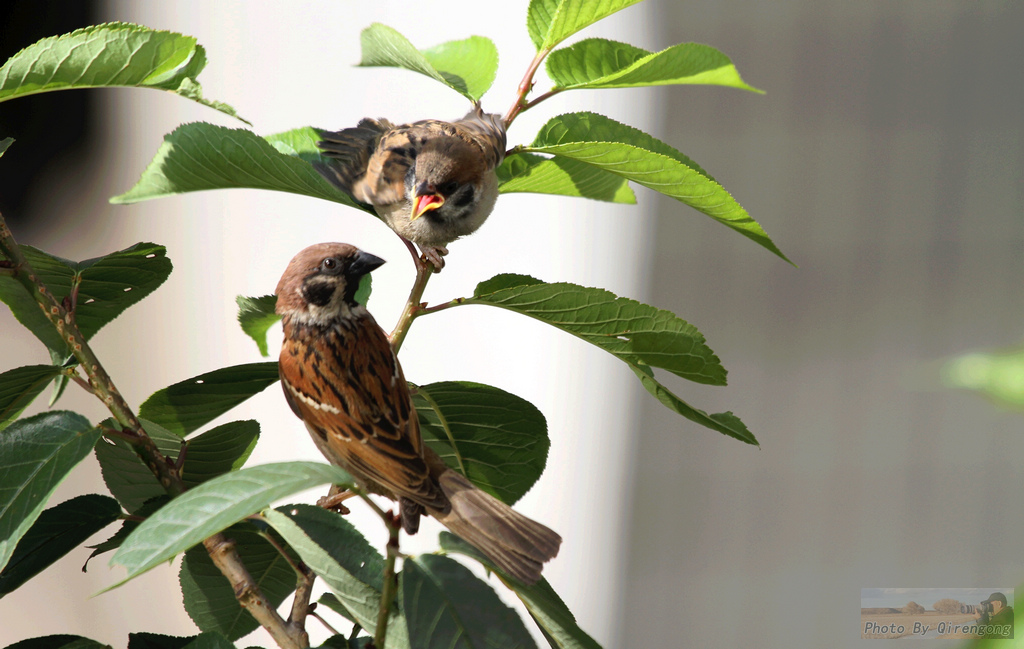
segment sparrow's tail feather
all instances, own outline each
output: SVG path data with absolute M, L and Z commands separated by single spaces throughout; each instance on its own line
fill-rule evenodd
M 448 513 L 442 515 L 434 514 L 442 524 L 486 555 L 501 571 L 526 584 L 534 583 L 540 579 L 543 563 L 557 555 L 561 541 L 560 536 L 545 526 L 520 514 L 504 503 L 474 485 L 464 477 L 452 470 L 447 470 L 439 478 L 439 484 L 452 505 Z

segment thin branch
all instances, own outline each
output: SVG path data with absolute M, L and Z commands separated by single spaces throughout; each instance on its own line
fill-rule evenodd
M 308 612 L 309 616 L 316 619 L 333 635 L 340 635 L 340 633 L 321 616 L 315 611 L 316 604 L 314 603 L 310 608 Z M 353 629 L 357 629 L 361 628 L 357 623 Z
M 522 112 L 532 108 L 543 101 L 552 97 L 558 94 L 564 90 L 563 88 L 552 88 L 552 89 L 525 104 L 522 108 Z
M 385 649 L 387 630 L 387 624 L 391 605 L 397 590 L 397 576 L 395 570 L 396 559 L 399 555 L 399 538 L 401 527 L 396 517 L 387 516 L 385 520 L 389 531 L 389 536 L 383 580 L 383 587 L 374 638 L 375 649 Z
M 537 53 L 527 69 L 525 74 L 519 85 L 517 95 L 514 102 L 506 114 L 503 119 L 506 130 L 511 124 L 519 113 L 529 108 L 529 104 L 525 101 L 527 96 L 532 90 L 534 85 L 533 77 L 550 50 L 543 49 L 537 52 Z
M 421 310 L 426 308 L 425 303 L 421 302 L 426 285 L 434 271 L 430 263 L 420 263 L 417 258 L 416 271 L 416 277 L 403 311 L 399 318 L 395 328 L 390 335 L 391 344 L 396 355 L 398 353 L 408 332 L 409 326 Z

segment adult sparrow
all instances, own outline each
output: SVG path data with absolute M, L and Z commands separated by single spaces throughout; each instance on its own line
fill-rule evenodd
M 328 181 L 360 201 L 372 205 L 380 217 L 399 235 L 417 244 L 424 255 L 440 271 L 449 243 L 478 229 L 493 210 L 498 194 L 498 181 L 495 171 L 505 156 L 506 130 L 502 117 L 496 114 L 484 114 L 478 103 L 464 118 L 453 122 L 425 120 L 397 126 L 386 120 L 365 118 L 355 127 L 336 132 L 320 131 L 323 140 L 317 143 L 330 162 L 313 164 Z
M 279 371 L 286 399 L 294 413 L 303 420 L 316 445 L 329 461 L 347 470 L 367 491 L 398 500 L 403 528 L 410 534 L 417 532 L 421 513 L 429 514 L 482 552 L 505 573 L 529 585 L 539 579 L 543 563 L 557 555 L 561 540 L 554 531 L 520 514 L 445 465 L 438 455 L 423 443 L 419 423 L 402 370 L 388 338 L 365 307 L 354 300 L 361 278 L 385 262 L 348 244 L 324 243 L 307 247 L 290 262 L 277 287 L 277 313 L 283 317 L 284 341 L 279 360 Z

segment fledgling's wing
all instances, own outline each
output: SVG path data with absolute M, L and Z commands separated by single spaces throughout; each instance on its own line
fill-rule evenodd
M 478 103 L 467 115 L 453 123 L 458 128 L 466 133 L 482 150 L 489 170 L 498 167 L 504 159 L 507 145 L 507 134 L 503 120 L 500 115 L 483 113 Z
M 330 182 L 343 191 L 366 203 L 376 204 L 372 195 L 357 189 L 363 185 L 371 159 L 378 148 L 380 141 L 395 128 L 389 120 L 365 118 L 354 127 L 335 132 L 327 131 L 317 131 L 323 139 L 316 144 L 325 156 L 332 159 L 326 164 L 314 161 L 314 167 Z

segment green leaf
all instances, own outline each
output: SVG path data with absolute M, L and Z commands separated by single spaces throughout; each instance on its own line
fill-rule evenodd
M 564 156 L 590 164 L 638 183 L 682 202 L 751 239 L 784 259 L 789 261 L 770 239 L 763 229 L 719 183 L 694 162 L 670 146 L 639 130 L 594 113 L 583 112 L 555 116 L 541 129 L 533 143 L 521 150 Z
M 274 501 L 322 484 L 355 484 L 342 469 L 330 465 L 308 462 L 290 462 L 264 465 L 234 471 L 208 481 L 180 495 L 151 516 L 132 532 L 112 558 L 111 563 L 124 566 L 129 574 L 114 586 L 120 585 L 182 552 L 212 535 L 265 508 Z
M 67 474 L 88 455 L 99 436 L 99 431 L 80 415 L 65 411 L 52 411 L 14 422 L 0 436 L 0 472 L 4 477 L 0 487 L 0 571 L 7 565 L 17 544 L 40 515 L 48 499 Z
M 129 633 L 128 649 L 234 649 L 234 645 L 218 632 L 207 632 L 196 636 L 186 637 L 179 637 L 149 633 Z
M 0 374 L 0 431 L 17 418 L 26 407 L 41 393 L 54 377 L 60 373 L 61 368 L 53 365 L 33 365 L 13 369 Z
M 465 475 L 478 486 L 508 504 L 513 504 L 529 491 L 544 470 L 550 444 L 544 415 L 534 406 L 520 397 L 491 386 L 468 382 L 442 382 L 416 387 L 413 400 L 419 416 L 424 442 L 440 455 L 447 465 Z
M 472 36 L 464 40 L 447 42 L 424 50 L 417 50 L 411 42 L 391 27 L 375 22 L 361 32 L 362 59 L 359 65 L 366 67 L 380 66 L 404 68 L 432 78 L 450 87 L 472 101 L 479 101 L 493 83 L 498 66 L 498 52 L 492 40 L 478 36 Z
M 18 543 L 10 561 L 0 574 L 0 597 L 12 592 L 40 572 L 77 547 L 95 533 L 118 519 L 122 510 L 115 500 L 106 496 L 91 494 L 79 496 L 44 511 Z
M 182 381 L 154 393 L 139 408 L 139 416 L 157 423 L 174 433 L 183 436 L 192 432 L 278 381 L 278 366 L 276 362 L 264 362 L 226 367 Z
M 14 138 L 7 137 L 0 140 L 0 158 L 12 144 L 15 142 Z
M 655 53 L 624 43 L 594 37 L 554 51 L 547 60 L 547 71 L 558 89 L 613 88 L 684 84 L 720 85 L 758 92 L 762 92 L 744 82 L 729 57 L 713 47 L 696 43 L 679 44 Z
M 572 334 L 605 350 L 627 363 L 647 390 L 669 408 L 695 422 L 751 444 L 758 442 L 739 420 L 730 413 L 709 415 L 685 403 L 653 378 L 652 368 L 659 368 L 695 382 L 723 386 L 726 381 L 726 372 L 697 329 L 670 312 L 614 295 L 609 291 L 566 283 L 548 284 L 531 277 L 511 274 L 502 274 L 478 284 L 473 297 L 465 300 L 461 304 L 485 304 L 510 310 L 533 318 Z
M 114 22 L 80 29 L 62 36 L 45 38 L 15 54 L 0 69 L 0 102 L 22 96 L 58 90 L 105 87 L 128 87 L 151 88 L 170 91 L 246 122 L 228 104 L 204 99 L 196 78 L 206 65 L 205 51 L 195 38 L 168 31 L 159 31 L 132 24 Z
M 580 197 L 610 202 L 636 204 L 635 196 L 626 179 L 588 164 L 564 157 L 546 158 L 535 154 L 517 153 L 506 157 L 496 171 L 500 182 L 499 191 L 503 193 L 525 192 Z
M 637 3 L 642 0 L 531 0 L 528 10 L 527 25 L 531 39 L 538 50 L 550 50 L 563 40 L 590 25 L 620 10 Z
M 117 549 L 137 526 L 141 521 L 126 519 L 118 530 L 108 539 L 93 546 L 86 546 L 93 550 L 83 566 L 82 571 L 86 572 L 89 563 L 94 557 Z M 141 507 L 130 513 L 144 520 L 172 499 L 167 493 L 146 501 Z
M 256 420 L 241 420 L 227 423 L 212 429 L 188 441 L 182 477 L 186 487 L 190 488 L 230 471 L 240 469 L 255 447 L 260 434 L 260 426 Z
M 172 268 L 164 247 L 149 243 L 139 243 L 127 248 L 101 257 L 75 262 L 54 256 L 29 246 L 21 246 L 21 250 L 36 275 L 46 286 L 58 302 L 71 295 L 74 284 L 78 284 L 77 303 L 74 316 L 80 331 L 87 340 L 125 310 L 150 294 L 166 280 Z M 70 353 L 67 343 L 43 314 L 36 302 L 14 278 L 0 276 L 0 299 L 8 304 L 15 316 L 61 359 Z
M 6 649 L 112 649 L 111 645 L 105 645 L 97 641 L 79 636 L 60 634 L 52 635 L 26 639 L 7 646 Z
M 371 208 L 358 203 L 324 179 L 311 165 L 315 160 L 327 164 L 328 158 L 321 158 L 316 142 L 321 138 L 312 128 L 306 127 L 263 138 L 246 129 L 231 129 L 206 123 L 188 123 L 180 126 L 168 135 L 134 187 L 125 193 L 110 199 L 113 204 L 126 204 L 183 193 L 215 189 L 244 188 L 274 190 L 321 198 L 373 213 Z
M 601 649 L 599 644 L 580 628 L 571 612 L 546 580 L 542 578 L 535 584 L 528 586 L 502 575 L 502 580 L 523 602 L 553 647 L 560 649 Z M 493 572 L 501 574 L 487 558 L 475 548 L 458 537 L 443 531 L 440 535 L 440 545 L 444 551 L 459 553 L 477 560 Z
M 265 519 L 299 555 L 303 562 L 320 577 L 358 624 L 372 634 L 376 626 L 383 579 L 383 558 L 346 519 L 324 509 L 305 505 L 292 505 L 264 512 Z M 388 620 L 387 647 L 410 647 L 404 616 L 393 606 Z
M 276 295 L 269 295 L 253 298 L 240 295 L 236 297 L 236 302 L 239 308 L 238 319 L 242 330 L 256 342 L 261 355 L 265 357 L 269 355 L 267 339 L 267 333 L 270 327 L 281 319 L 275 311 L 276 301 Z
M 204 547 L 196 546 L 186 552 L 179 574 L 185 610 L 201 631 L 217 631 L 233 642 L 258 628 L 259 624 L 238 602 L 232 586 L 214 564 Z M 249 525 L 240 524 L 224 530 L 225 536 L 234 541 L 236 551 L 262 593 L 276 609 L 296 587 L 296 573 L 284 557 Z
M 1014 409 L 1024 409 L 1024 346 L 1016 346 L 997 350 L 972 352 L 949 360 L 944 363 L 941 372 L 942 378 L 945 385 L 952 388 L 974 391 L 1002 406 Z
M 111 493 L 129 513 L 136 514 L 143 504 L 167 493 L 153 473 L 138 456 L 130 443 L 125 440 L 104 438 L 95 445 L 95 453 L 105 482 Z M 176 459 L 181 451 L 182 439 L 154 422 L 142 418 L 143 428 L 163 455 Z M 107 420 L 107 424 L 120 429 L 114 422 Z
M 433 647 L 487 647 L 517 649 L 536 646 L 518 615 L 501 601 L 490 586 L 476 577 L 470 570 L 449 557 L 434 555 L 422 555 L 404 560 L 399 587 L 402 606 L 408 622 L 409 636 L 414 649 Z

